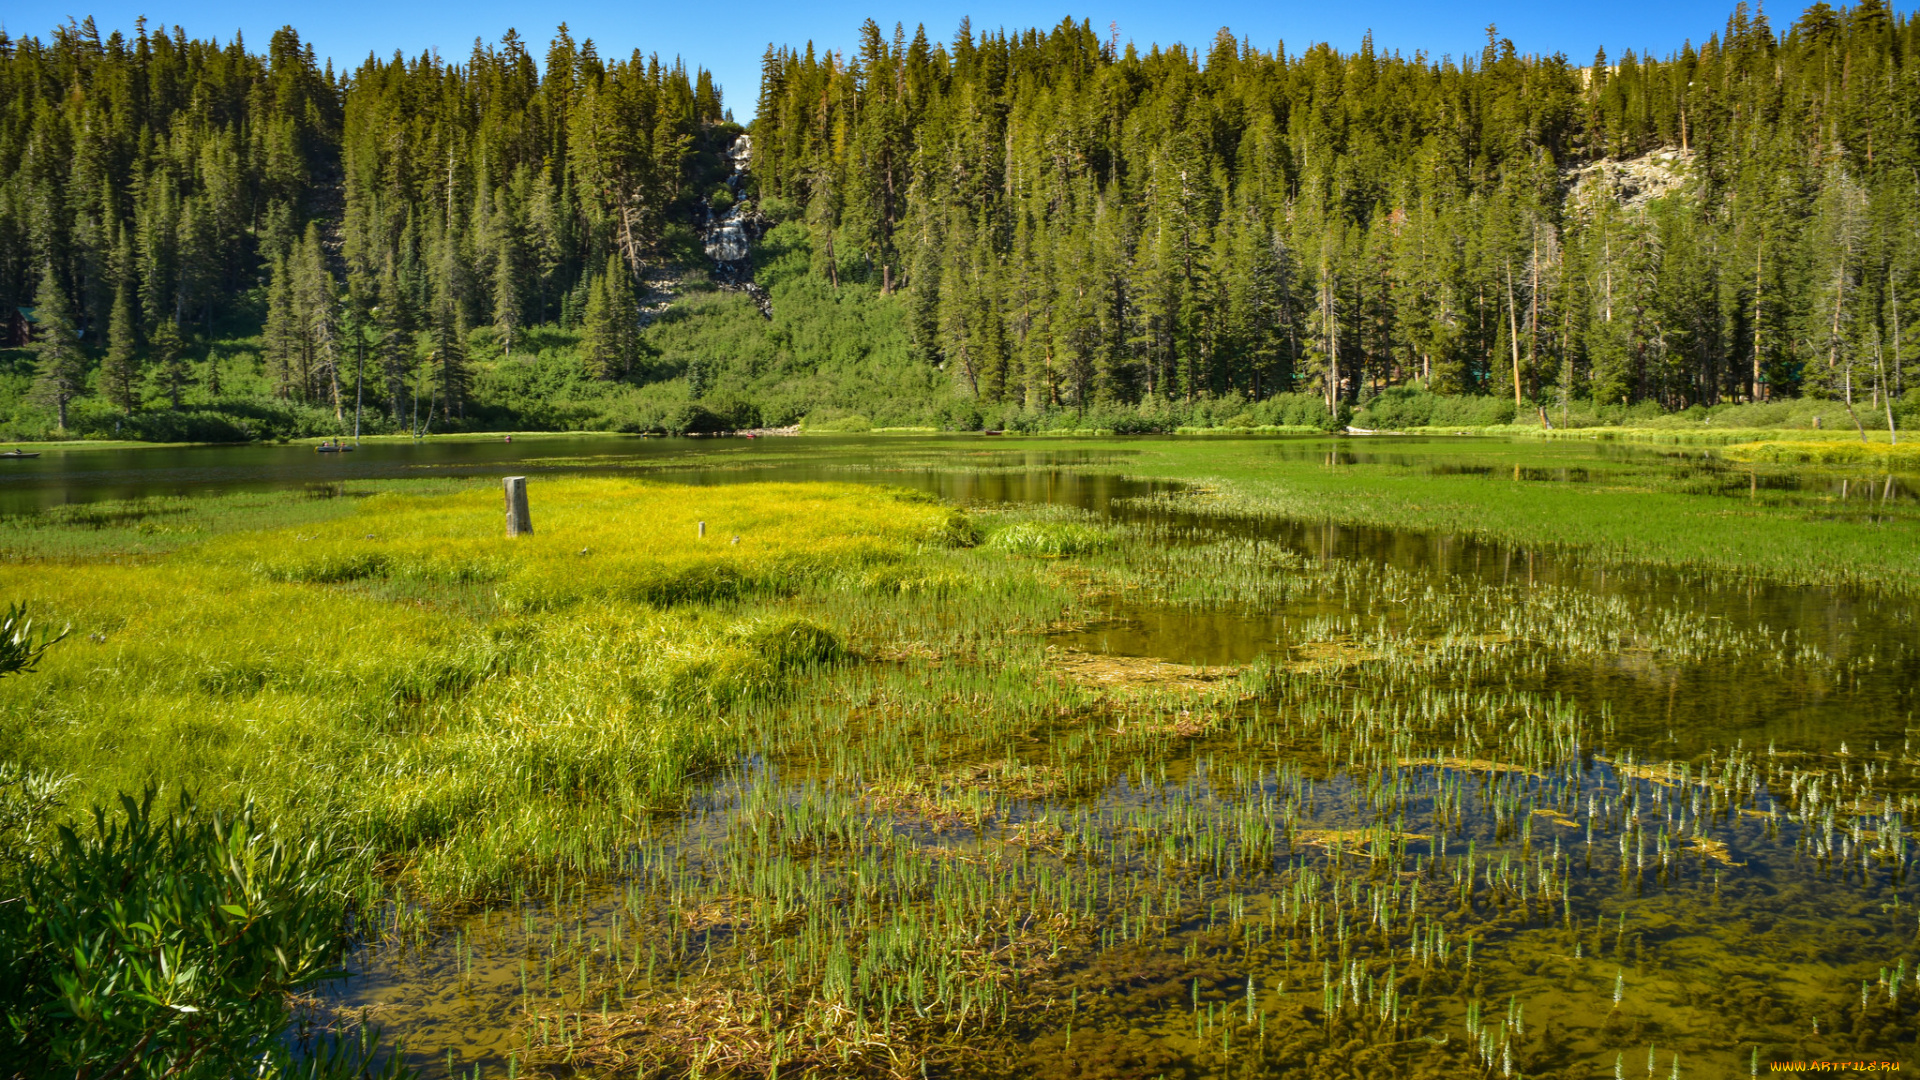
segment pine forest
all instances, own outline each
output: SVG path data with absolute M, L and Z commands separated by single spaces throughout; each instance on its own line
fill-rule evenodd
M 1050 29 L 976 31 L 964 22 L 948 41 L 867 21 L 852 52 L 769 44 L 751 130 L 736 124 L 707 71 L 639 52 L 612 58 L 560 27 L 539 58 L 514 30 L 462 59 L 396 55 L 336 71 L 287 27 L 262 52 L 143 25 L 105 35 L 89 20 L 0 44 L 0 334 L 0 421 L 15 438 L 73 433 L 167 438 L 540 427 L 673 431 L 788 424 L 1161 430 L 1181 425 L 1594 424 L 1721 408 L 1818 402 L 1882 430 L 1913 403 L 1920 281 L 1920 25 L 1875 0 L 1846 10 L 1815 4 L 1782 29 L 1741 4 L 1720 30 L 1668 56 L 1529 54 L 1490 26 L 1480 54 L 1456 57 L 1247 42 L 1224 28 L 1206 48 L 1139 46 L 1071 18 Z M 714 232 L 728 226 L 752 241 L 745 260 L 713 262 Z

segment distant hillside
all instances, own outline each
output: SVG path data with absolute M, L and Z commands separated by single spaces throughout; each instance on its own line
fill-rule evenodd
M 1845 10 L 1811 6 L 1783 33 L 1741 5 L 1721 32 L 1666 58 L 1533 56 L 1492 33 L 1482 54 L 1458 62 L 1329 48 L 1263 53 L 1223 33 L 1207 50 L 1116 48 L 1084 23 L 933 39 L 867 23 L 851 56 L 769 48 L 750 154 L 706 72 L 652 57 L 607 58 L 560 27 L 539 66 L 513 33 L 455 63 L 425 56 L 332 71 L 288 28 L 261 54 L 176 32 L 101 33 L 89 19 L 0 49 L 0 437 L 258 438 L 363 431 L 586 427 L 672 431 L 784 424 L 1134 430 L 1337 426 L 1355 417 L 1426 416 L 1441 424 L 1598 420 L 1801 397 L 1859 404 L 1864 423 L 1920 384 L 1912 321 L 1920 258 L 1920 27 L 1876 0 Z

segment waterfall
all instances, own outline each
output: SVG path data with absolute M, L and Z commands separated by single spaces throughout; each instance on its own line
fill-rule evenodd
M 753 298 L 765 318 L 772 318 L 771 300 L 767 291 L 752 280 L 750 244 L 764 230 L 765 222 L 750 201 L 742 198 L 752 152 L 751 135 L 742 133 L 727 152 L 734 168 L 725 182 L 735 201 L 724 215 L 715 220 L 710 202 L 707 206 L 704 251 L 715 264 L 714 279 L 722 288 L 743 291 Z

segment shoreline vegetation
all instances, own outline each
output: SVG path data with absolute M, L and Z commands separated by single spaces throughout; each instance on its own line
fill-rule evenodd
M 1899 429 L 1856 431 L 1832 428 L 1732 427 L 1691 420 L 1658 426 L 1544 427 L 1538 425 L 1426 426 L 1339 431 L 1303 426 L 1260 426 L 1180 427 L 1168 433 L 1141 433 L 1144 439 L 1285 436 L 1363 440 L 1415 436 L 1490 440 L 1585 441 L 1642 445 L 1652 449 L 1706 447 L 1732 462 L 1863 467 L 1904 472 L 1920 469 L 1920 440 Z M 1030 431 L 943 432 L 940 428 L 919 426 L 817 429 L 798 424 L 787 427 L 694 433 L 688 438 L 777 438 L 829 435 L 899 436 L 970 435 L 1018 439 L 1062 440 L 1118 437 L 1111 429 L 1065 428 Z M 658 437 L 657 433 L 636 434 L 601 430 L 445 432 L 414 436 L 399 434 L 363 435 L 360 441 L 369 444 L 495 442 L 510 438 L 528 442 L 550 439 Z M 87 439 L 13 443 L 30 449 L 72 451 L 236 445 L 218 442 L 163 443 Z M 273 440 L 280 445 L 314 446 L 353 439 L 328 435 Z

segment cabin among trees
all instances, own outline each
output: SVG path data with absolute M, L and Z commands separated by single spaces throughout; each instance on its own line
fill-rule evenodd
M 22 348 L 31 343 L 32 308 L 9 306 L 0 315 L 0 348 Z

